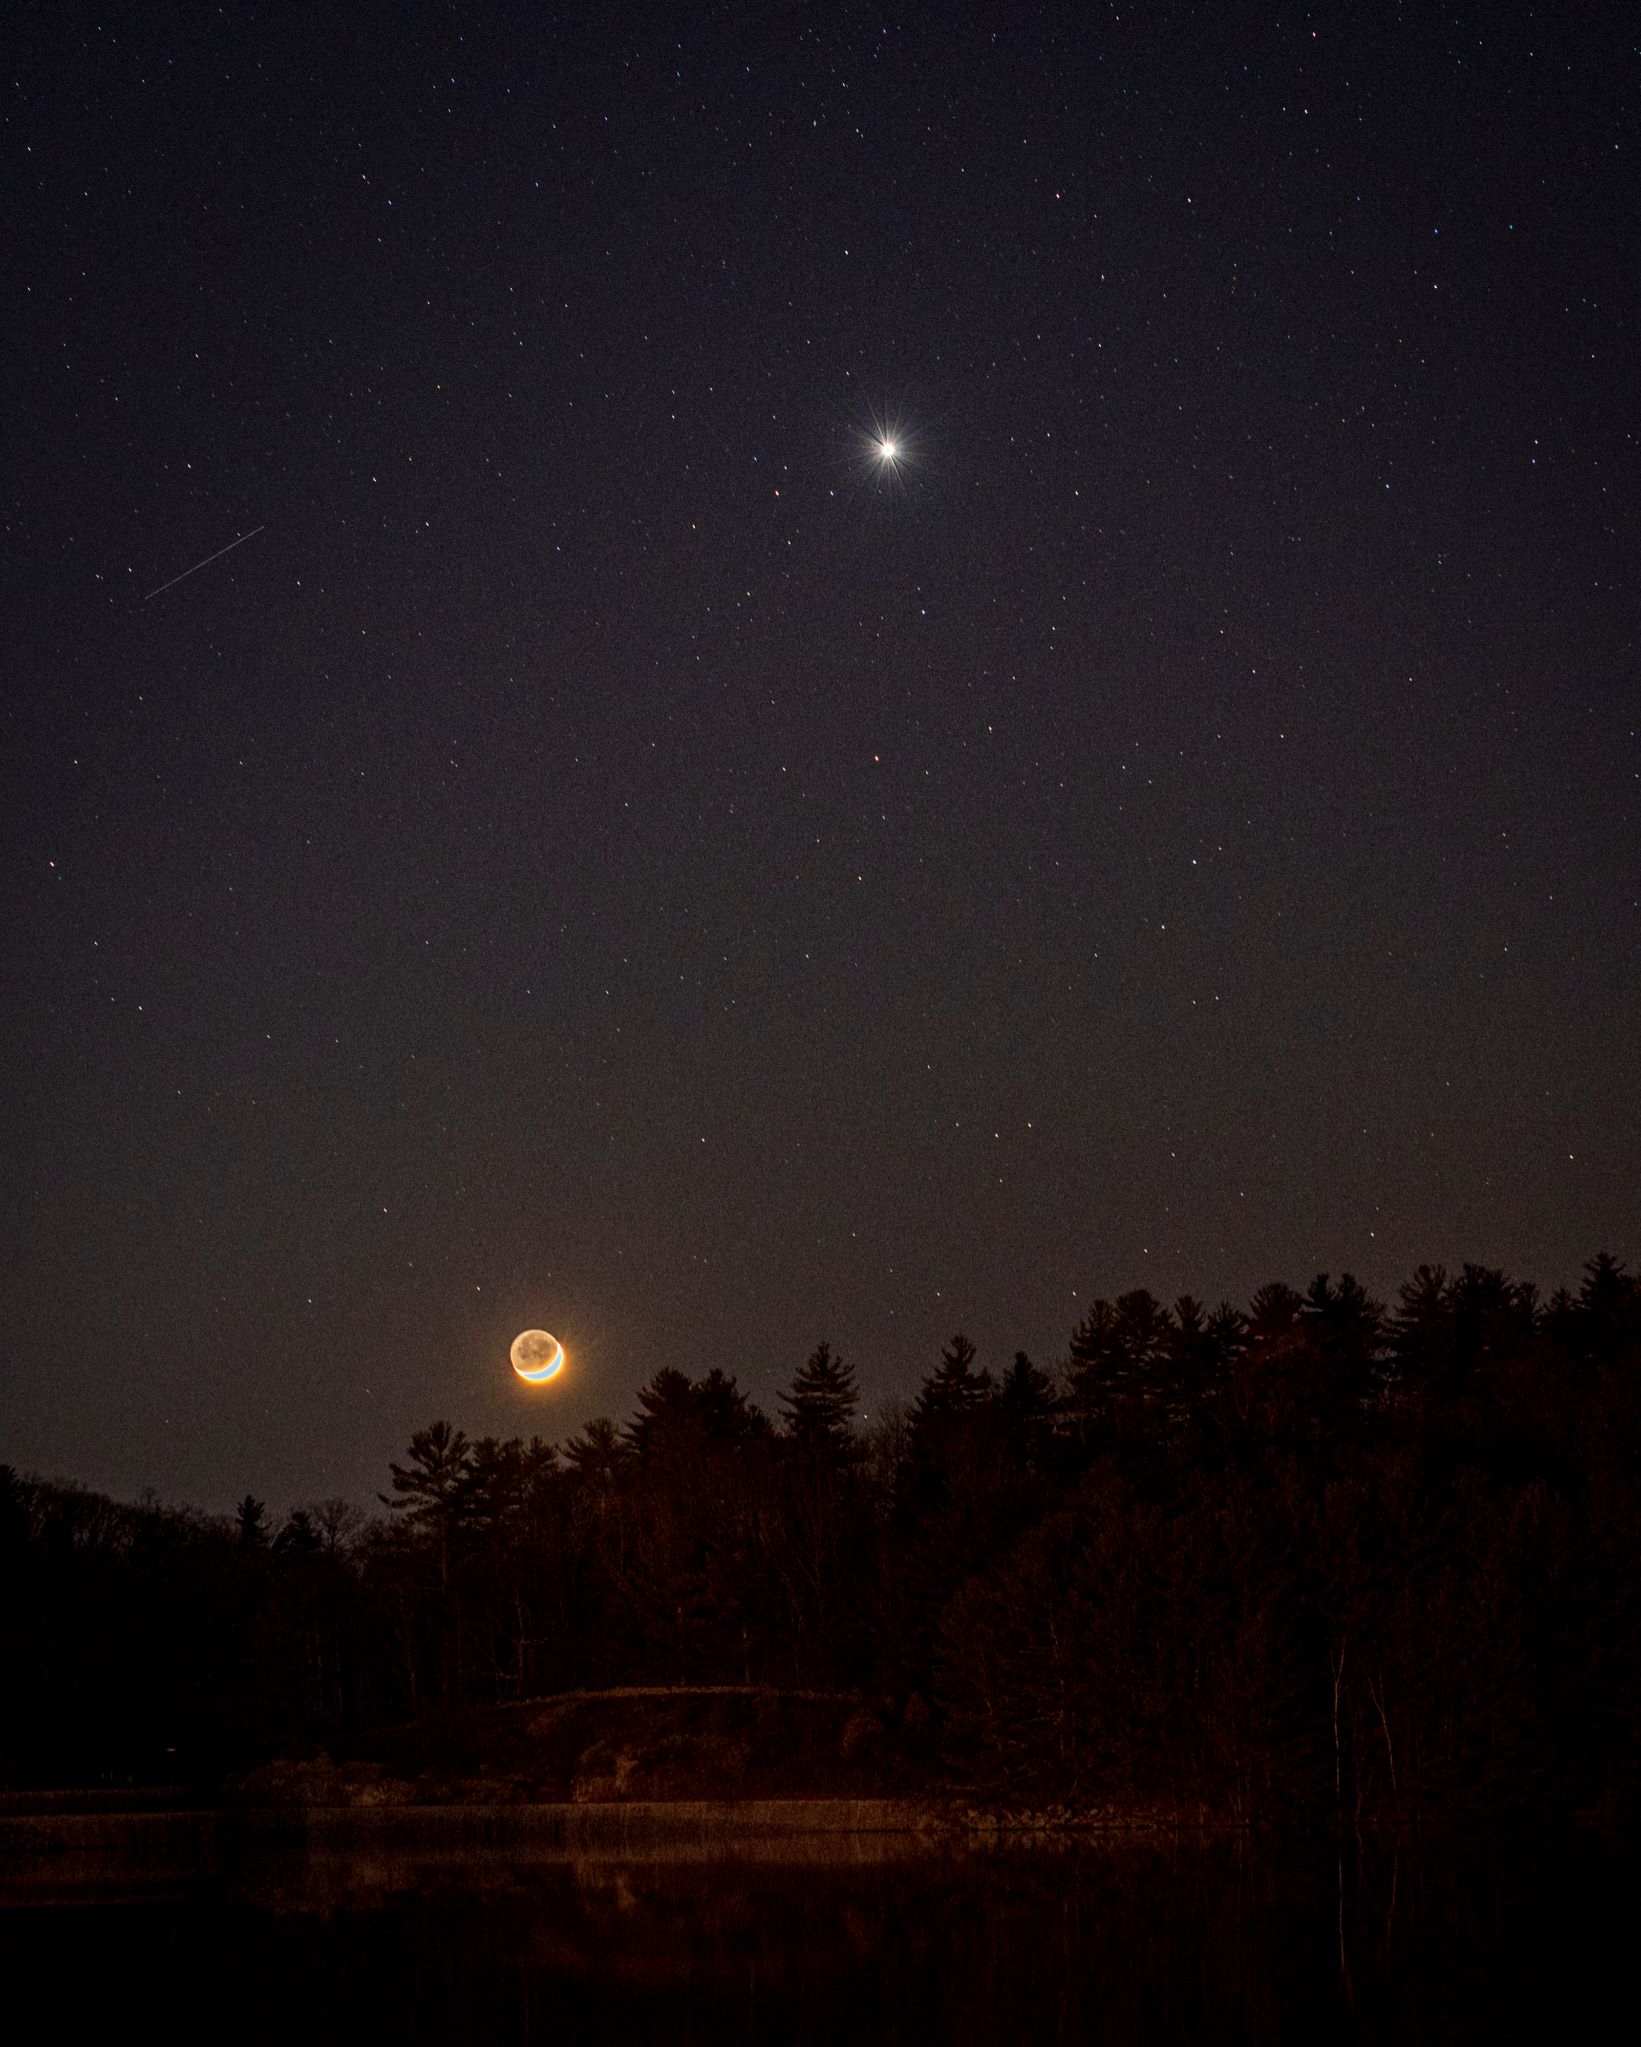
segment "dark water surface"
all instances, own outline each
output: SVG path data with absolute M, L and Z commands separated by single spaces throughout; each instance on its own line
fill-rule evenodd
M 738 1842 L 730 1853 L 677 1847 L 648 1856 L 481 1849 L 457 1841 L 373 1839 L 221 1845 L 178 1829 L 134 1843 L 0 1843 L 0 1972 L 8 2014 L 30 2013 L 59 2040 L 164 2028 L 170 2040 L 510 2043 L 520 2042 L 1487 2041 L 1640 2036 L 1641 1890 L 1625 1853 L 1587 1840 L 1482 1851 L 1366 1844 L 1180 1843 L 972 1845 L 882 1835 Z

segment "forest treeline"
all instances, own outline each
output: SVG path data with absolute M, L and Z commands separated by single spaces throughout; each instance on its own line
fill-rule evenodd
M 197 1777 L 350 1744 L 373 1726 L 577 1687 L 713 1683 L 858 1690 L 922 1743 L 932 1772 L 1030 1797 L 1177 1799 L 1251 1817 L 1298 1811 L 1371 1818 L 1633 1810 L 1641 1773 L 1641 1283 L 1605 1255 L 1551 1299 L 1493 1269 L 1419 1269 L 1387 1309 L 1349 1277 L 1262 1288 L 1245 1311 L 1131 1292 L 1091 1307 L 1052 1373 L 1020 1354 L 994 1374 L 960 1335 L 932 1362 L 914 1402 L 861 1421 L 855 1373 L 822 1343 L 767 1415 L 723 1372 L 656 1371 L 628 1424 L 596 1420 L 565 1443 L 478 1438 L 436 1421 L 389 1467 L 378 1515 L 332 1499 L 272 1520 L 254 1497 L 227 1519 L 111 1499 L 0 1469 L 0 1771 L 13 1782 Z

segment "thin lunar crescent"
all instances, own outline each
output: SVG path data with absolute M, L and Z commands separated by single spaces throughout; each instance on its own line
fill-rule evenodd
M 513 1368 L 519 1377 L 532 1383 L 539 1383 L 554 1378 L 562 1367 L 564 1360 L 563 1346 L 556 1337 L 543 1330 L 532 1329 L 520 1333 L 513 1341 L 510 1354 Z

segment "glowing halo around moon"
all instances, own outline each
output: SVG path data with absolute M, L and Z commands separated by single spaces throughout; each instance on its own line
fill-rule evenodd
M 564 1350 L 559 1340 L 546 1331 L 531 1329 L 520 1333 L 512 1342 L 510 1356 L 514 1371 L 522 1379 L 531 1383 L 541 1383 L 556 1378 L 564 1365 Z

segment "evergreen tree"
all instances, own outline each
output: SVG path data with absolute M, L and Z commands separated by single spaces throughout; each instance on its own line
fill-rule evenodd
M 1050 1377 L 1033 1364 L 1025 1351 L 1017 1352 L 1000 1385 L 997 1398 L 998 1414 L 1008 1452 L 1016 1462 L 1035 1467 L 1041 1460 L 1057 1405 Z
M 465 1433 L 440 1420 L 412 1435 L 406 1466 L 390 1461 L 389 1470 L 395 1498 L 378 1495 L 394 1514 L 402 1514 L 414 1537 L 429 1550 L 436 1563 L 440 1610 L 435 1619 L 445 1646 L 441 1661 L 441 1689 L 447 1705 L 459 1683 L 459 1617 L 449 1611 L 452 1574 L 471 1503 L 474 1474 L 473 1450 Z
M 290 1513 L 274 1539 L 273 1545 L 275 1552 L 283 1557 L 315 1555 L 322 1547 L 321 1535 L 310 1512 L 302 1508 L 294 1508 Z
M 694 1389 L 695 1414 L 705 1435 L 714 1442 L 740 1444 L 769 1437 L 772 1433 L 768 1419 L 740 1388 L 734 1376 L 714 1367 Z
M 237 1549 L 242 1556 L 260 1555 L 269 1549 L 270 1539 L 265 1504 L 247 1492 L 236 1508 Z
M 904 1460 L 894 1479 L 894 1512 L 902 1528 L 909 1528 L 950 1502 L 955 1476 L 960 1491 L 965 1485 L 977 1446 L 975 1425 L 994 1390 L 990 1372 L 974 1370 L 975 1346 L 960 1332 L 943 1349 L 939 1363 L 924 1380 L 908 1418 Z
M 1240 1423 L 1260 1436 L 1289 1435 L 1312 1408 L 1317 1363 L 1304 1322 L 1305 1299 L 1287 1283 L 1276 1281 L 1259 1288 L 1250 1304 L 1242 1353 L 1232 1380 L 1232 1405 Z
M 824 1340 L 816 1347 L 798 1373 L 789 1394 L 779 1396 L 781 1407 L 786 1410 L 786 1431 L 798 1444 L 820 1446 L 841 1457 L 850 1447 L 860 1398 L 854 1370 L 832 1352 Z
M 1315 1276 L 1307 1293 L 1301 1319 L 1308 1336 L 1316 1367 L 1312 1399 L 1315 1413 L 1331 1425 L 1337 1425 L 1351 1408 L 1359 1406 L 1374 1392 L 1376 1365 L 1384 1334 L 1384 1311 L 1349 1273 L 1343 1273 L 1335 1285 L 1326 1273 Z
M 378 1496 L 391 1511 L 405 1513 L 412 1524 L 434 1529 L 446 1537 L 462 1516 L 472 1488 L 473 1450 L 465 1433 L 441 1420 L 413 1434 L 405 1466 L 390 1461 L 389 1468 L 393 1493 L 399 1497 Z
M 739 1444 L 770 1435 L 768 1419 L 753 1405 L 732 1376 L 715 1367 L 698 1383 L 671 1366 L 661 1368 L 638 1394 L 641 1412 L 628 1429 L 628 1440 L 642 1461 L 673 1454 L 691 1454 L 707 1443 Z
M 993 1388 L 989 1371 L 974 1371 L 975 1346 L 960 1332 L 943 1348 L 940 1363 L 922 1384 L 911 1418 L 914 1431 L 925 1430 L 932 1424 L 970 1412 Z
M 1233 1364 L 1240 1353 L 1243 1325 L 1242 1317 L 1226 1302 L 1210 1313 L 1197 1298 L 1185 1293 L 1176 1301 L 1172 1316 L 1173 1326 L 1168 1345 L 1167 1402 L 1173 1427 L 1210 1421 L 1220 1406 Z
M 1641 1286 L 1610 1253 L 1601 1252 L 1586 1264 L 1579 1294 L 1579 1344 L 1585 1359 L 1598 1364 L 1612 1364 L 1641 1338 Z
M 696 1388 L 688 1376 L 676 1367 L 661 1367 L 638 1393 L 639 1413 L 627 1429 L 627 1442 L 640 1458 L 647 1460 L 682 1442 L 686 1442 L 696 1433 L 697 1415 Z
M 1289 1339 L 1297 1331 L 1304 1308 L 1304 1300 L 1290 1285 L 1276 1280 L 1260 1288 L 1254 1295 L 1246 1320 L 1247 1345 L 1251 1353 L 1267 1353 Z
M 1446 1303 L 1449 1335 L 1450 1380 L 1446 1390 L 1455 1393 L 1480 1390 L 1496 1383 L 1508 1359 L 1520 1354 L 1536 1333 L 1536 1297 L 1532 1289 L 1515 1286 L 1501 1270 L 1466 1263 L 1447 1291 Z
M 563 1447 L 563 1454 L 572 1472 L 580 1479 L 603 1492 L 612 1488 L 631 1452 L 615 1423 L 605 1416 L 588 1421 L 579 1435 L 568 1440 Z
M 1387 1327 L 1391 1384 L 1398 1393 L 1417 1395 L 1450 1383 L 1454 1367 L 1454 1347 L 1446 1271 L 1442 1266 L 1421 1265 L 1399 1290 L 1397 1307 L 1390 1316 Z
M 1072 1334 L 1067 1374 L 1069 1407 L 1085 1430 L 1092 1425 L 1127 1430 L 1143 1420 L 1168 1416 L 1171 1408 L 1177 1332 L 1168 1310 L 1145 1288 L 1124 1293 L 1113 1302 L 1097 1300 Z
M 1540 1318 L 1535 1288 L 1512 1283 L 1502 1271 L 1467 1263 L 1451 1281 L 1442 1267 L 1421 1266 L 1399 1292 L 1398 1306 L 1386 1324 L 1391 1384 L 1399 1392 L 1440 1403 L 1455 1401 L 1495 1380 L 1506 1359 L 1518 1356 L 1537 1334 Z

